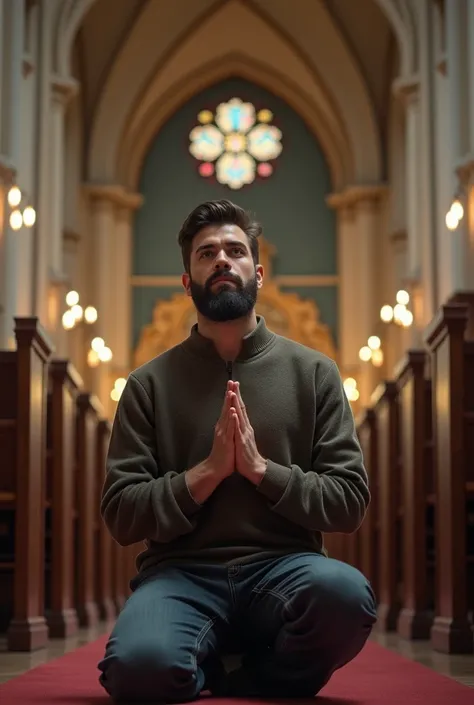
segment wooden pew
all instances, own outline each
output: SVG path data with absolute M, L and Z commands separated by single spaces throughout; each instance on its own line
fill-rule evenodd
M 358 434 L 364 458 L 365 466 L 368 474 L 371 497 L 371 502 L 365 519 L 359 530 L 360 562 L 359 568 L 370 582 L 377 597 L 379 590 L 379 572 L 378 568 L 379 556 L 378 546 L 379 542 L 378 499 L 378 448 L 376 415 L 373 409 L 369 408 L 364 411 L 357 424 Z
M 474 375 L 472 368 L 474 360 L 473 343 L 465 339 L 468 322 L 471 316 L 469 305 L 451 303 L 441 307 L 425 334 L 425 340 L 431 354 L 434 436 L 434 461 L 436 476 L 436 593 L 435 617 L 431 632 L 431 643 L 435 650 L 447 653 L 471 653 L 474 647 L 472 630 L 469 619 L 468 564 L 472 565 L 474 554 L 468 555 L 467 533 L 468 503 L 474 492 L 473 449 L 472 438 L 474 407 Z
M 467 525 L 466 547 L 467 593 L 467 608 L 473 618 L 474 614 L 474 338 L 465 342 L 465 387 L 466 393 L 465 398 L 464 421 L 466 451 L 465 458 L 466 485 L 467 505 L 466 503 Z
M 0 443 L 1 453 L 0 492 L 1 535 L 0 576 L 0 599 L 3 627 L 8 623 L 8 649 L 14 651 L 31 651 L 45 646 L 48 639 L 48 630 L 44 610 L 44 575 L 46 428 L 48 365 L 54 347 L 36 318 L 15 318 L 16 351 L 0 351 Z
M 94 627 L 99 622 L 99 608 L 96 597 L 96 555 L 97 497 L 96 489 L 97 479 L 97 437 L 99 421 L 102 415 L 102 409 L 96 397 L 86 392 L 81 392 L 77 399 L 76 460 L 76 509 L 77 515 L 75 537 L 75 569 L 76 575 L 75 600 L 80 626 L 87 627 Z
M 111 538 L 112 544 L 111 566 L 112 578 L 112 597 L 116 613 L 117 614 L 120 612 L 124 605 L 128 594 L 128 586 L 126 578 L 126 572 L 125 549 Z
M 75 514 L 74 502 L 76 465 L 75 458 L 76 436 L 77 397 L 83 385 L 82 380 L 75 369 L 68 360 L 53 359 L 50 364 L 49 375 L 47 454 L 46 522 L 47 526 L 46 559 L 46 611 L 50 637 L 55 638 L 65 638 L 77 632 L 78 622 L 74 596 L 75 571 L 74 566 L 74 536 Z
M 112 539 L 111 538 L 112 544 L 111 564 L 112 582 L 112 598 L 116 614 L 118 614 L 124 606 L 126 599 L 124 568 L 123 548 Z
M 403 538 L 402 542 L 403 560 L 403 603 L 397 626 L 398 633 L 406 639 L 429 639 L 433 618 L 433 598 L 434 566 L 428 555 L 428 537 L 433 524 L 429 517 L 434 505 L 434 479 L 432 449 L 432 424 L 431 381 L 429 377 L 429 359 L 426 350 L 408 350 L 395 373 L 400 405 L 400 435 L 403 481 Z
M 97 431 L 96 456 L 96 493 L 95 506 L 96 510 L 95 523 L 95 543 L 98 549 L 96 553 L 96 601 L 98 605 L 100 619 L 108 621 L 112 620 L 117 614 L 117 596 L 113 594 L 116 589 L 116 575 L 112 576 L 114 553 L 116 553 L 115 569 L 119 569 L 121 577 L 122 563 L 117 548 L 121 548 L 113 540 L 100 515 L 100 506 L 102 486 L 105 478 L 106 458 L 111 428 L 108 420 L 102 419 L 98 423 Z
M 400 427 L 398 393 L 395 381 L 384 381 L 375 391 L 372 397 L 372 401 L 377 429 L 377 448 L 378 452 L 377 475 L 377 507 L 379 534 L 378 551 L 379 570 L 378 579 L 378 623 L 383 631 L 392 631 L 396 629 L 400 605 L 401 555 L 401 536 L 400 521 L 402 493 L 402 481 L 400 457 L 400 440 L 399 435 Z
M 335 533 L 329 533 L 323 535 L 324 543 L 324 547 L 329 557 L 346 562 L 348 562 L 347 547 L 347 542 L 348 536 L 343 534 Z

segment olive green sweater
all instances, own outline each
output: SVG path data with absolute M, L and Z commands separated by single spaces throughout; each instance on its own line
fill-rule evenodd
M 111 437 L 101 505 L 102 516 L 115 540 L 123 546 L 146 541 L 146 548 L 137 561 L 139 570 L 148 570 L 161 561 L 238 561 L 302 551 L 324 552 L 322 532 L 353 532 L 360 526 L 369 502 L 368 481 L 351 411 L 336 364 L 320 353 L 270 332 L 261 316 L 255 330 L 243 340 L 240 356 L 230 365 L 220 358 L 212 342 L 199 334 L 196 325 L 186 340 L 132 372 L 119 401 Z M 236 472 L 225 480 L 202 506 L 194 501 L 186 485 L 185 472 L 205 459 L 211 450 L 215 425 L 219 417 L 229 376 L 238 381 L 260 454 L 268 460 L 266 473 L 258 488 Z

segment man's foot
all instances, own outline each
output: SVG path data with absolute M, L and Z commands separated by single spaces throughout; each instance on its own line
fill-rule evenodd
M 288 699 L 311 699 L 315 697 L 317 690 L 310 687 L 306 687 L 296 683 L 290 685 L 278 683 L 272 684 L 268 683 L 264 684 L 258 684 L 244 667 L 241 667 L 228 673 L 226 677 L 217 684 L 215 688 L 210 689 L 213 697 L 232 698 Z
M 264 697 L 257 685 L 252 679 L 250 675 L 244 668 L 241 667 L 226 674 L 223 678 L 208 687 L 214 697 L 239 697 L 243 698 Z

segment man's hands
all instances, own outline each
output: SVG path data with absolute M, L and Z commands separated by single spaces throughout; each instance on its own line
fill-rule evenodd
M 259 485 L 262 480 L 266 470 L 266 461 L 259 453 L 256 446 L 254 432 L 247 415 L 246 409 L 241 396 L 239 382 L 229 381 L 227 387 L 221 414 L 215 427 L 213 444 L 211 452 L 208 458 L 197 466 L 186 472 L 186 481 L 190 494 L 198 504 L 203 504 L 216 489 L 222 481 L 231 475 L 236 471 L 255 485 Z
M 209 464 L 222 479 L 231 475 L 235 470 L 247 479 L 257 485 L 262 481 L 266 468 L 266 461 L 260 454 L 256 446 L 254 431 L 250 423 L 240 391 L 240 384 L 229 380 L 221 414 L 215 428 L 213 448 L 208 460 Z
M 188 489 L 194 501 L 201 505 L 209 498 L 225 478 L 233 474 L 235 467 L 235 446 L 234 442 L 235 428 L 234 416 L 231 412 L 233 393 L 228 386 L 219 419 L 215 427 L 213 445 L 209 457 L 193 468 L 187 471 L 185 476 Z
M 235 429 L 234 435 L 235 453 L 235 469 L 244 477 L 256 485 L 259 485 L 262 480 L 266 470 L 266 460 L 259 454 L 256 444 L 254 431 L 250 423 L 244 403 L 241 395 L 239 382 L 230 381 L 228 387 L 232 393 L 231 402 L 231 415 Z
M 235 394 L 229 385 L 234 384 L 229 381 L 220 417 L 215 427 L 213 446 L 208 459 L 209 466 L 223 479 L 233 474 L 235 467 L 235 448 L 234 439 L 236 426 L 235 417 L 235 408 L 233 407 Z

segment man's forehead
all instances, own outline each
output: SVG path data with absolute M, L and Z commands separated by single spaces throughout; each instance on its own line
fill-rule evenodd
M 234 224 L 218 224 L 207 226 L 200 231 L 195 237 L 193 241 L 193 248 L 194 250 L 203 245 L 210 244 L 216 244 L 224 242 L 233 242 L 238 241 L 244 244 L 247 244 L 247 236 L 241 229 L 241 228 Z

